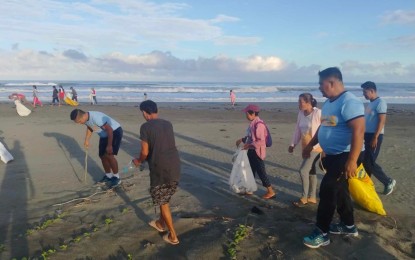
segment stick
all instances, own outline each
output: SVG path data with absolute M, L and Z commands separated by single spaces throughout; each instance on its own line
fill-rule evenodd
M 86 197 L 73 199 L 66 202 L 55 204 L 51 206 L 60 206 L 73 202 L 81 200 L 87 200 L 94 196 L 98 194 L 105 193 L 108 191 L 99 191 L 101 192 L 96 192 L 91 195 L 90 195 Z
M 85 149 L 85 166 L 84 179 L 84 183 L 86 183 L 87 169 L 88 155 L 88 149 Z

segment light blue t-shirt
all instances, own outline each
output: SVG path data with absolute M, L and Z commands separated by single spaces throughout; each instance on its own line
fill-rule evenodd
M 364 116 L 364 107 L 362 102 L 353 94 L 347 91 L 343 93 L 333 101 L 328 100 L 323 104 L 321 118 L 321 124 L 318 133 L 318 141 L 324 152 L 329 155 L 334 155 L 346 152 L 350 152 L 351 144 L 352 131 L 347 124 L 349 120 Z M 362 152 L 364 149 L 364 144 L 362 147 Z
M 379 114 L 386 114 L 387 110 L 387 103 L 382 99 L 378 97 L 374 100 L 370 102 L 367 106 L 365 110 L 365 116 L 366 128 L 365 132 L 368 133 L 375 133 L 377 129 L 379 121 Z M 380 133 L 381 134 L 385 133 L 384 132 L 384 128 L 383 127 Z
M 103 130 L 103 125 L 108 124 L 113 130 L 114 131 L 120 127 L 121 125 L 116 121 L 107 115 L 101 112 L 95 111 L 89 111 L 89 117 L 85 124 L 89 127 L 102 138 L 106 138 L 108 135 L 107 135 L 106 131 Z

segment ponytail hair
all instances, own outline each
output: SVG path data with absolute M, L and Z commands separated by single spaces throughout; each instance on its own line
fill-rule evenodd
M 317 100 L 311 95 L 313 94 L 307 93 L 303 93 L 299 95 L 299 98 L 303 99 L 306 103 L 309 103 L 313 106 L 311 107 L 316 107 L 317 105 Z

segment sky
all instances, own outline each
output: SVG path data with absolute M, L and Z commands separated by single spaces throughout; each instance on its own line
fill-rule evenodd
M 341 68 L 345 82 L 361 82 L 369 80 L 380 82 L 415 83 L 415 0 L 351 0 L 347 1 L 269 0 L 252 1 L 220 0 L 157 1 L 123 0 L 58 1 L 48 0 L 20 0 L 16 1 L 2 0 L 0 7 L 0 80 L 94 80 L 232 82 L 317 82 L 317 71 L 334 66 Z

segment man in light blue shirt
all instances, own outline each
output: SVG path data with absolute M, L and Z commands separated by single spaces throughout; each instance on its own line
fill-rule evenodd
M 377 95 L 376 83 L 368 81 L 361 85 L 364 97 L 370 101 L 365 110 L 365 117 L 366 127 L 364 139 L 365 139 L 365 148 L 364 167 L 369 175 L 374 175 L 384 186 L 384 194 L 387 195 L 391 194 L 396 184 L 396 181 L 385 174 L 383 170 L 376 162 L 381 146 L 383 140 L 384 126 L 386 121 L 387 103 Z
M 86 112 L 80 109 L 74 109 L 70 115 L 71 120 L 78 124 L 84 124 L 87 128 L 84 145 L 87 150 L 89 146 L 89 140 L 93 132 L 97 133 L 100 137 L 99 146 L 99 156 L 102 162 L 105 173 L 102 180 L 97 183 L 107 184 L 111 188 L 118 186 L 121 182 L 118 170 L 118 163 L 115 157 L 118 153 L 123 135 L 123 129 L 119 123 L 104 113 L 96 111 L 90 111 Z
M 335 234 L 342 234 L 358 236 L 358 231 L 354 223 L 353 205 L 350 196 L 348 188 L 348 178 L 354 177 L 358 164 L 362 162 L 364 146 L 363 141 L 365 128 L 363 103 L 354 95 L 344 89 L 343 81 L 341 72 L 337 67 L 332 67 L 319 72 L 319 88 L 324 97 L 328 98 L 322 107 L 321 124 L 317 132 L 307 146 L 303 149 L 303 157 L 308 158 L 314 146 L 319 143 L 326 155 L 323 159 L 323 165 L 326 171 L 321 183 L 319 195 L 320 199 L 317 212 L 317 218 L 316 227 L 311 235 L 304 237 L 303 242 L 307 247 L 314 248 L 329 245 L 330 241 L 328 233 Z M 331 224 L 336 208 L 340 216 L 340 223 L 335 224 Z

